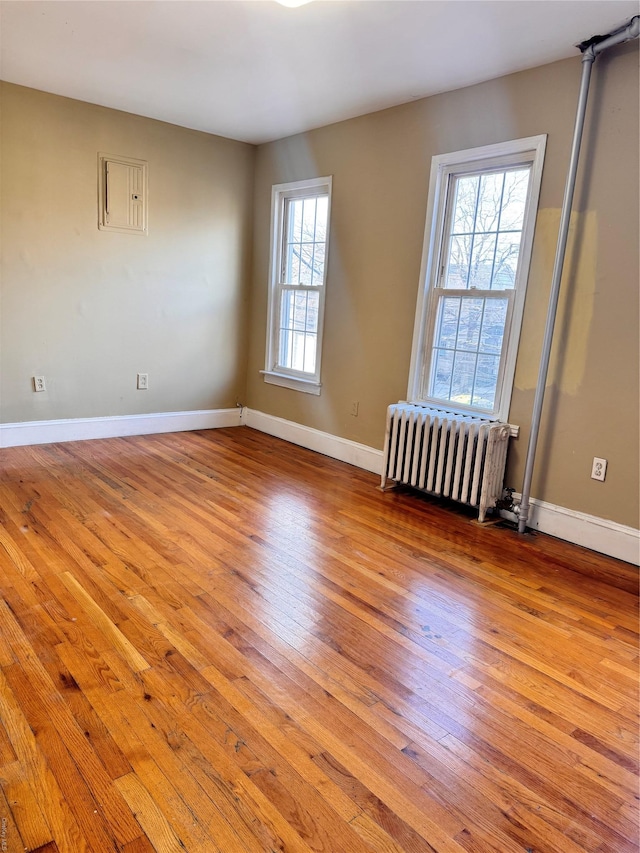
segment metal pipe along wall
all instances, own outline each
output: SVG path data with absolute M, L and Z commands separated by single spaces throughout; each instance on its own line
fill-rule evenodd
M 584 50 L 582 60 L 582 73 L 572 145 L 561 215 L 544 338 L 531 422 L 531 428 L 526 459 L 521 501 L 519 508 L 518 533 L 525 533 L 529 514 L 531 486 L 552 343 L 571 214 L 581 144 L 592 68 L 597 56 L 610 47 L 638 37 L 640 33 L 640 16 L 634 16 L 626 26 L 597 41 L 592 40 Z

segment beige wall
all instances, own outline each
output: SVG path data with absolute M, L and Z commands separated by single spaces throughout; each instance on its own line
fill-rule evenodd
M 0 380 L 0 420 L 5 423 L 66 418 L 233 407 L 244 396 L 246 369 L 246 321 L 251 250 L 252 186 L 255 151 L 252 146 L 5 83 L 2 88 L 1 169 L 2 262 Z M 97 227 L 97 152 L 139 158 L 149 162 L 149 235 L 145 236 L 99 231 Z M 45 375 L 48 391 L 36 394 L 31 388 L 32 375 Z M 136 372 L 149 373 L 149 391 L 136 391 Z
M 406 396 L 431 157 L 436 154 L 542 133 L 549 134 L 539 212 L 510 420 L 521 427 L 521 438 L 512 444 L 506 483 L 520 489 L 562 197 L 581 69 L 579 56 L 572 59 L 327 127 L 260 147 L 257 154 L 254 217 L 254 263 L 247 402 L 252 408 L 381 449 L 383 441 L 386 405 Z M 638 56 L 637 43 L 619 47 L 599 59 L 595 68 L 575 204 L 575 215 L 547 397 L 532 495 L 552 503 L 638 527 Z M 259 372 L 264 366 L 271 184 L 324 175 L 333 175 L 332 229 L 326 305 L 321 397 L 264 384 Z M 605 484 L 589 477 L 593 455 L 610 460 Z M 359 401 L 359 417 L 350 416 L 351 402 Z

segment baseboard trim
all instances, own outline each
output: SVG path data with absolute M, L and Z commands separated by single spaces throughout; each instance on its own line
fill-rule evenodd
M 245 407 L 243 411 L 243 424 L 250 427 L 298 445 L 379 475 L 381 475 L 383 451 L 290 421 Z
M 0 424 L 0 447 L 7 447 L 91 439 L 105 438 L 239 426 L 241 422 L 241 410 L 238 408 L 224 409 L 155 413 L 149 414 L 67 419 L 4 424 Z
M 635 565 L 640 565 L 640 530 L 605 519 L 532 498 L 530 502 L 530 509 L 527 527 L 531 528 Z M 517 523 L 517 517 L 512 513 L 501 511 L 502 516 Z M 513 498 L 516 503 L 522 498 L 519 494 L 514 493 Z

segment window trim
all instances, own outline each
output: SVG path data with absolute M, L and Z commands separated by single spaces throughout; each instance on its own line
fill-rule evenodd
M 329 254 L 332 188 L 332 175 L 273 185 L 271 205 L 270 262 L 267 316 L 267 329 L 265 363 L 265 369 L 260 371 L 263 375 L 265 382 L 294 390 L 316 395 L 321 393 L 321 380 L 322 342 L 324 323 L 324 312 Z M 318 326 L 316 342 L 315 374 L 307 373 L 279 366 L 277 360 L 279 339 L 278 322 L 281 289 L 280 272 L 283 259 L 286 200 L 293 198 L 313 197 L 325 194 L 328 198 L 325 249 L 324 276 L 322 285 L 312 287 L 319 294 L 318 315 Z
M 508 421 L 532 250 L 547 136 L 544 134 L 435 156 L 432 160 L 422 258 L 414 326 L 407 399 L 412 402 L 426 403 L 455 412 L 483 415 L 489 420 Z M 447 193 L 450 176 L 493 168 L 508 167 L 519 163 L 531 163 L 528 198 L 523 225 L 517 280 L 510 303 L 511 320 L 505 321 L 505 340 L 496 390 L 496 405 L 491 413 L 477 407 L 444 401 L 420 395 L 424 379 L 431 369 L 432 347 L 436 313 L 439 301 L 434 292 L 438 282 L 441 255 L 447 239 L 445 232 L 447 221 Z

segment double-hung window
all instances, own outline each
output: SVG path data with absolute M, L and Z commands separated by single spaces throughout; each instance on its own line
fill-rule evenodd
M 495 419 L 507 421 L 516 360 L 539 193 L 546 137 L 541 136 L 433 157 L 428 214 L 409 385 L 409 399 L 464 412 L 476 412 Z
M 321 347 L 325 297 L 331 190 L 331 177 L 326 177 L 273 186 L 272 195 L 272 235 L 271 284 L 269 298 L 266 366 L 263 372 L 265 381 L 314 394 L 320 394 Z

